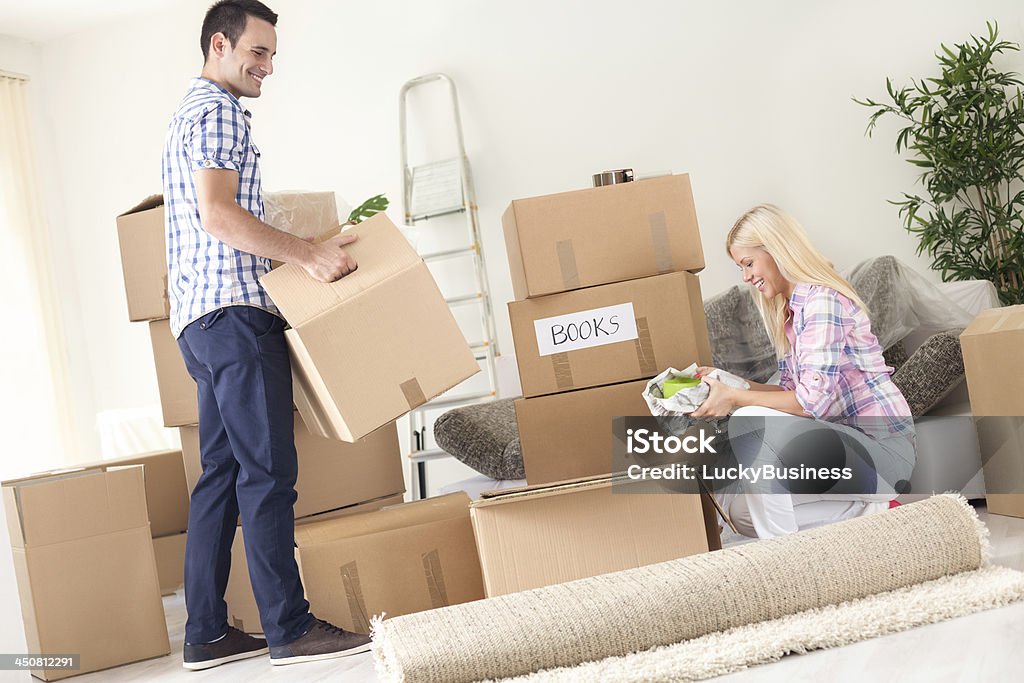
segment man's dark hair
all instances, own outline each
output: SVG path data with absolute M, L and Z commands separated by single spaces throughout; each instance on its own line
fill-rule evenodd
M 204 59 L 204 64 L 208 56 L 211 37 L 217 32 L 223 33 L 227 38 L 232 46 L 236 45 L 239 38 L 245 30 L 246 22 L 250 16 L 266 21 L 276 27 L 278 15 L 265 5 L 257 0 L 220 0 L 209 8 L 205 16 L 201 33 L 201 47 Z

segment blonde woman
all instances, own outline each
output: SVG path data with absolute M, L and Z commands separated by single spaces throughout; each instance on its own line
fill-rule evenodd
M 738 390 L 704 377 L 711 390 L 708 400 L 692 416 L 699 418 L 730 415 L 729 434 L 735 456 L 741 463 L 810 468 L 849 467 L 851 478 L 831 483 L 797 478 L 756 484 L 741 482 L 738 490 L 719 497 L 739 531 L 749 536 L 770 537 L 886 509 L 909 478 L 915 461 L 913 426 L 907 402 L 892 381 L 877 338 L 872 334 L 865 306 L 851 286 L 817 250 L 794 218 L 778 207 L 766 204 L 751 208 L 738 219 L 726 237 L 726 249 L 742 273 L 744 282 L 756 289 L 755 300 L 779 359 L 779 385 L 750 382 L 751 390 Z M 714 368 L 699 368 L 704 376 Z

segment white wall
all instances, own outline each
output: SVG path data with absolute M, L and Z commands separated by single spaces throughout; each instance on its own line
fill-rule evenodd
M 75 340 L 81 338 L 85 330 L 78 308 L 76 265 L 72 253 L 67 249 L 63 217 L 64 205 L 61 187 L 53 170 L 59 167 L 58 154 L 54 144 L 53 121 L 47 108 L 44 88 L 42 48 L 15 37 L 0 35 L 0 69 L 28 76 L 27 98 L 30 132 L 37 155 L 38 180 L 41 195 L 45 198 L 42 214 L 43 223 L 51 246 L 54 264 L 53 271 L 57 289 L 64 298 L 59 302 L 63 326 L 70 342 L 65 348 L 72 392 L 71 401 L 74 423 L 71 427 L 87 444 L 92 437 L 94 390 L 92 368 Z M 15 416 L 5 411 L 0 417 L 3 431 L 18 430 L 7 442 L 7 448 L 0 452 L 0 476 L 12 476 L 62 465 L 61 455 L 49 449 L 14 448 L 14 444 L 30 444 L 35 431 L 53 429 L 51 424 L 13 424 Z M 27 337 L 18 338 L 19 330 L 25 328 L 16 320 L 8 320 L 7 342 L 11 344 L 28 343 Z M 31 392 L 18 392 L 15 399 L 24 401 Z M 8 291 L 4 296 L 19 297 L 19 291 Z M 5 391 L 15 392 L 14 388 L 4 387 Z
M 998 19 L 1005 38 L 1024 42 L 1024 12 L 1015 0 L 826 3 L 804 0 L 758 2 L 570 1 L 481 2 L 470 0 L 347 2 L 279 1 L 279 55 L 261 99 L 250 101 L 267 189 L 333 188 L 351 203 L 385 190 L 394 201 L 393 219 L 400 219 L 396 93 L 405 80 L 419 74 L 443 70 L 459 84 L 464 126 L 475 178 L 502 344 L 512 348 L 503 304 L 511 297 L 499 216 L 512 198 L 587 187 L 593 171 L 629 166 L 640 172 L 672 169 L 691 173 L 708 265 L 701 277 L 705 297 L 737 282 L 736 272 L 720 246 L 732 219 L 755 202 L 774 201 L 793 212 L 840 268 L 881 253 L 892 253 L 925 271 L 928 263 L 914 256 L 915 241 L 900 228 L 896 209 L 885 202 L 914 187 L 914 172 L 892 153 L 894 125 L 883 125 L 871 140 L 863 136 L 868 111 L 850 101 L 851 95 L 882 97 L 886 75 L 899 83 L 937 71 L 933 55 L 940 41 L 955 42 L 985 30 L 985 19 Z M 189 0 L 159 15 L 128 20 L 50 42 L 41 48 L 41 70 L 55 155 L 53 209 L 66 316 L 82 415 L 155 403 L 157 396 L 146 325 L 127 321 L 113 216 L 160 187 L 160 153 L 165 126 L 190 77 L 199 72 L 198 31 L 207 1 Z M 1016 54 L 1003 64 L 1024 72 L 1024 58 Z

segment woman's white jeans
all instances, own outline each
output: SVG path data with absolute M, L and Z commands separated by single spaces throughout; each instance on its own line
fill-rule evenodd
M 741 490 L 715 494 L 717 499 L 739 532 L 750 537 L 767 538 L 789 534 L 802 530 L 874 513 L 887 509 L 890 500 L 897 496 L 893 491 L 868 494 L 834 494 L 749 493 L 750 488 L 743 485 Z M 761 407 L 743 407 L 733 412 L 732 417 L 758 417 L 793 416 L 773 409 Z M 908 466 L 913 467 L 913 452 L 907 456 L 911 461 Z M 767 452 L 774 452 L 770 446 Z

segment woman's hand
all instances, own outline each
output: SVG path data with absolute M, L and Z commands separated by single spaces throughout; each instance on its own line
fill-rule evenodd
M 704 377 L 701 371 L 702 381 L 710 387 L 710 393 L 707 399 L 696 410 L 691 413 L 691 417 L 700 418 L 724 417 L 729 415 L 736 406 L 737 390 L 714 379 Z
M 699 366 L 696 370 L 696 376 L 699 378 L 706 376 L 717 369 L 717 368 L 710 366 Z

